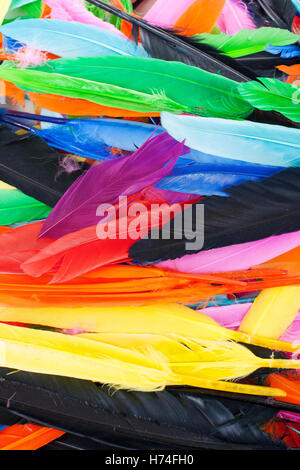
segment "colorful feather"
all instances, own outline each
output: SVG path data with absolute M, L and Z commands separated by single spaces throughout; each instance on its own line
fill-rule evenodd
M 300 287 L 296 286 L 285 287 L 265 290 L 258 296 L 250 310 L 245 316 L 240 326 L 239 330 L 245 333 L 276 339 L 280 338 L 293 322 L 300 308 Z
M 267 111 L 276 111 L 282 114 L 291 120 L 296 122 L 300 122 L 300 109 L 299 102 L 300 88 L 280 81 L 275 79 L 265 78 L 260 78 L 261 84 L 257 82 L 250 82 L 239 85 L 239 92 L 251 105 L 259 109 Z
M 2 24 L 5 17 L 11 5 L 12 0 L 2 0 L 0 8 L 0 24 Z
M 37 450 L 65 434 L 64 432 L 56 429 L 38 426 L 34 424 L 28 423 L 24 425 L 14 425 L 0 431 L 0 450 Z
M 51 208 L 30 197 L 27 196 L 21 192 L 16 190 L 12 190 L 0 189 L 0 225 L 9 225 L 22 222 L 29 222 L 33 220 L 44 219 L 50 214 Z
M 133 154 L 118 160 L 104 163 L 99 166 L 94 166 L 73 185 L 60 200 L 45 223 L 41 232 L 41 236 L 49 236 L 53 238 L 57 238 L 89 226 L 95 225 L 101 220 L 97 214 L 97 208 L 102 204 L 117 204 L 119 196 L 128 197 L 154 184 L 170 173 L 180 155 L 184 153 L 184 144 L 179 144 L 165 133 L 148 141 Z
M 154 239 L 141 239 L 130 248 L 130 258 L 140 262 L 154 262 L 178 258 L 188 254 L 194 254 L 198 251 L 233 245 L 239 243 L 244 243 L 299 230 L 299 208 L 296 202 L 299 196 L 299 182 L 300 168 L 291 168 L 276 174 L 260 182 L 249 182 L 227 189 L 230 198 L 207 197 L 203 202 L 205 214 L 205 223 L 203 228 L 203 220 L 196 217 L 197 203 L 188 213 L 189 226 L 179 232 L 178 225 L 178 220 L 182 221 L 182 215 L 175 217 L 170 227 L 168 240 L 161 239 L 161 234 Z M 194 246 L 186 244 L 193 239 Z M 199 243 L 204 238 L 204 243 Z
M 279 55 L 284 59 L 295 58 L 300 57 L 300 46 L 298 45 L 294 45 L 278 46 L 268 45 L 265 50 L 269 53 L 275 55 Z
M 0 32 L 5 35 L 17 40 L 20 42 L 40 50 L 47 51 L 62 57 L 74 57 L 83 56 L 88 57 L 106 55 L 118 55 L 142 57 L 148 56 L 142 47 L 136 45 L 128 39 L 120 37 L 112 32 L 107 30 L 101 29 L 95 26 L 72 21 L 40 19 L 27 19 L 29 20 L 15 21 L 0 27 Z
M 225 6 L 217 23 L 222 32 L 227 34 L 234 35 L 240 31 L 247 29 L 249 30 L 257 28 L 248 10 L 247 6 L 242 1 L 238 0 L 226 0 Z
M 157 0 L 147 13 L 143 16 L 144 20 L 154 25 L 168 28 L 172 27 L 183 13 L 193 4 L 195 0 L 178 0 L 175 5 L 172 0 Z
M 187 146 L 207 154 L 212 154 L 221 157 L 229 158 L 246 161 L 246 162 L 285 167 L 299 165 L 300 131 L 297 129 L 293 129 L 285 127 L 244 121 L 239 121 L 216 119 L 209 119 L 193 116 L 179 116 L 166 113 L 162 113 L 162 125 L 172 137 L 179 141 L 184 139 Z M 257 101 L 252 100 L 253 104 L 257 105 Z M 257 86 L 264 89 L 262 85 Z M 218 139 L 214 138 L 218 134 Z

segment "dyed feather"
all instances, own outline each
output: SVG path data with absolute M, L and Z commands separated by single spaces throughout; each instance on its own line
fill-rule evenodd
M 285 287 L 265 290 L 258 296 L 253 305 L 242 321 L 239 330 L 245 333 L 276 339 L 280 338 L 291 324 L 292 324 L 300 308 L 300 287 L 288 286 L 290 287 Z
M 181 17 L 177 21 L 174 26 L 177 30 L 181 31 L 190 36 L 200 33 L 205 32 L 209 33 L 215 25 L 223 9 L 225 4 L 225 0 L 195 0 Z
M 205 226 L 198 220 L 197 229 L 195 213 L 197 205 L 193 206 L 193 218 L 189 212 L 189 221 L 191 225 L 183 234 L 178 234 L 174 228 L 181 214 L 175 218 L 171 225 L 169 240 L 157 239 L 143 239 L 134 244 L 130 250 L 130 257 L 136 261 L 145 262 L 154 262 L 178 258 L 187 254 L 194 254 L 199 249 L 195 246 L 190 251 L 185 244 L 189 241 L 203 240 L 204 234 L 204 243 L 201 250 L 208 250 L 262 239 L 270 236 L 293 232 L 299 230 L 299 208 L 297 204 L 300 188 L 299 184 L 300 168 L 290 168 L 259 182 L 249 182 L 227 189 L 231 198 L 206 198 L 203 202 L 205 213 Z
M 221 157 L 243 160 L 247 162 L 286 167 L 299 165 L 299 151 L 300 145 L 299 140 L 300 130 L 279 126 L 248 122 L 249 121 L 238 121 L 215 119 L 208 119 L 192 116 L 178 116 L 167 113 L 163 113 L 161 119 L 162 125 L 172 137 L 179 141 L 184 139 L 187 146 L 202 152 L 215 155 Z M 253 104 L 257 105 L 257 101 L 252 100 Z M 258 86 L 264 90 L 263 86 L 259 85 Z M 214 138 L 218 134 L 218 139 Z
M 97 17 L 86 9 L 82 0 L 46 0 L 43 2 L 51 8 L 51 18 L 58 20 L 65 20 L 69 21 L 78 22 L 95 26 L 99 28 L 107 30 L 119 35 L 121 35 L 117 28 L 105 21 Z
M 217 307 L 212 307 L 206 308 L 202 310 L 198 310 L 199 314 L 204 314 L 215 320 L 219 325 L 229 329 L 237 330 L 239 327 L 243 319 L 248 312 L 252 305 L 251 303 L 246 303 L 244 304 L 235 304 L 227 306 Z
M 5 35 L 17 40 L 20 42 L 40 50 L 44 50 L 62 57 L 70 58 L 79 56 L 83 57 L 97 57 L 103 55 L 118 55 L 142 57 L 148 56 L 142 48 L 126 38 L 122 38 L 110 31 L 99 28 L 95 26 L 72 21 L 40 19 L 27 19 L 29 20 L 15 21 L 0 27 L 0 32 Z
M 15 425 L 8 427 L 4 430 L 0 431 L 0 450 L 37 450 L 63 435 L 65 432 L 58 430 L 39 426 L 29 423 L 25 425 Z
M 291 0 L 293 4 L 294 4 L 300 14 L 300 1 L 298 0 Z
M 275 79 L 264 78 L 260 78 L 261 84 L 254 82 L 249 82 L 244 84 L 240 84 L 239 87 L 240 94 L 253 106 L 259 109 L 267 111 L 277 111 L 293 121 L 300 122 L 300 109 L 299 102 L 300 88 L 280 81 Z
M 33 220 L 44 219 L 50 214 L 51 208 L 28 196 L 17 190 L 12 190 L 0 189 L 0 225 L 9 225 L 22 222 L 29 222 Z
M 257 28 L 248 10 L 247 6 L 242 1 L 238 0 L 226 0 L 226 2 L 219 19 L 217 24 L 223 33 L 234 35 L 240 31 L 247 29 L 249 30 Z
M 182 14 L 192 5 L 195 0 L 178 0 L 175 5 L 172 0 L 157 0 L 154 4 L 150 9 L 144 16 L 144 20 L 154 25 L 164 27 L 172 27 Z
M 89 437 L 103 445 L 103 439 L 110 442 L 113 449 L 145 449 L 168 448 L 206 449 L 233 450 L 286 448 L 281 442 L 274 442 L 259 426 L 269 421 L 278 410 L 271 407 L 269 403 L 263 406 L 209 396 L 203 393 L 199 394 L 164 391 L 160 393 L 140 393 L 119 391 L 112 393 L 105 387 L 100 387 L 93 383 L 59 377 L 55 377 L 21 372 L 9 375 L 10 370 L 2 369 L 1 376 L 5 379 L 1 388 L 0 400 L 4 408 L 8 398 L 17 391 L 10 408 L 11 412 L 23 414 L 33 421 L 35 420 L 77 434 Z
M 269 53 L 275 55 L 281 55 L 279 56 L 285 59 L 294 58 L 300 57 L 300 47 L 299 45 L 295 45 L 279 46 L 268 45 L 265 50 Z
M 264 51 L 268 44 L 272 44 L 274 46 L 285 46 L 296 43 L 298 40 L 298 36 L 286 30 L 283 30 L 279 28 L 264 27 L 255 30 L 243 29 L 239 31 L 234 35 L 224 34 L 217 35 L 213 34 L 203 34 L 194 36 L 195 40 L 208 44 L 220 50 L 225 54 L 231 57 L 235 58 L 249 55 Z
M 148 141 L 133 154 L 127 157 L 110 162 L 106 162 L 99 166 L 94 166 L 73 185 L 60 200 L 45 223 L 41 232 L 41 236 L 48 236 L 56 238 L 92 225 L 96 225 L 100 220 L 96 210 L 100 204 L 117 204 L 119 196 L 130 196 L 154 184 L 170 173 L 178 157 L 184 153 L 184 144 L 179 144 L 165 133 Z
M 165 261 L 156 265 L 160 268 L 165 269 L 170 269 L 176 271 L 198 273 L 206 273 L 236 271 L 245 269 L 249 269 L 253 266 L 262 264 L 284 253 L 297 247 L 300 243 L 300 232 L 294 232 L 294 233 L 279 235 L 257 241 L 204 251 L 196 254 L 188 255 L 178 259 Z M 285 268 L 284 264 L 275 267 L 275 269 Z
M 257 0 L 257 2 L 261 8 L 269 22 L 276 27 L 289 29 L 291 30 L 293 20 L 297 12 L 296 8 L 292 2 L 292 0 Z
M 36 136 L 30 134 L 18 135 L 13 132 L 6 126 L 1 125 L 0 128 L 1 144 L 0 153 L 0 178 L 5 182 L 19 189 L 27 195 L 36 199 L 41 202 L 50 206 L 54 206 L 60 198 L 76 179 L 85 171 L 89 168 L 89 165 L 83 164 L 80 169 L 71 173 L 61 172 L 59 157 L 43 140 Z

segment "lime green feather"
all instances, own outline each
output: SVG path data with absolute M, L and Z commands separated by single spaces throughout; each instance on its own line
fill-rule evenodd
M 275 79 L 265 78 L 258 78 L 262 83 L 252 81 L 245 83 L 239 85 L 239 90 L 242 97 L 250 103 L 254 107 L 266 111 L 276 111 L 293 121 L 300 122 L 300 86 L 288 84 Z
M 271 44 L 275 46 L 283 46 L 292 44 L 297 42 L 300 38 L 298 35 L 294 34 L 287 30 L 276 28 L 265 27 L 254 30 L 248 30 L 244 29 L 239 31 L 236 35 L 232 36 L 227 34 L 205 34 L 195 35 L 194 38 L 195 39 L 210 45 L 220 50 L 225 54 L 233 58 L 244 56 L 264 51 L 268 44 Z
M 234 81 L 179 62 L 167 62 L 163 60 L 144 58 L 113 56 L 94 58 L 58 59 L 50 61 L 44 66 L 28 70 L 29 76 L 35 71 L 52 73 L 51 80 L 48 74 L 44 77 L 44 92 L 48 91 L 46 87 L 54 84 L 54 74 L 60 74 L 63 86 L 61 91 L 62 95 L 67 87 L 67 80 L 72 82 L 76 79 L 80 79 L 80 88 L 77 87 L 78 97 L 82 98 L 87 86 L 92 83 L 93 87 L 101 85 L 99 104 L 134 110 L 140 109 L 124 106 L 127 93 L 128 97 L 138 96 L 136 107 L 145 109 L 144 95 L 148 97 L 147 107 L 146 111 L 157 102 L 155 109 L 163 111 L 166 105 L 174 112 L 184 112 L 201 115 L 237 119 L 249 116 L 253 110 L 252 106 L 241 97 L 238 91 L 238 83 Z M 110 99 L 103 103 L 104 89 L 112 89 Z M 30 77 L 27 84 L 32 87 Z M 3 74 L 1 66 L 0 77 Z
M 51 208 L 40 202 L 28 196 L 17 190 L 12 190 L 0 189 L 0 225 L 3 226 L 11 225 L 16 223 L 32 221 L 47 218 L 51 211 Z

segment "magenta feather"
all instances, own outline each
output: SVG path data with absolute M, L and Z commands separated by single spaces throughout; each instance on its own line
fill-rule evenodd
M 101 219 L 96 214 L 99 204 L 109 204 L 116 205 L 119 201 L 119 196 L 130 196 L 158 182 L 172 171 L 178 157 L 188 152 L 183 143 L 179 143 L 167 134 L 163 133 L 158 136 L 148 140 L 132 155 L 103 163 L 92 167 L 73 184 L 60 200 L 53 210 L 43 226 L 40 235 L 42 237 L 58 238 L 86 227 L 97 225 Z
M 222 32 L 228 34 L 233 35 L 242 29 L 257 29 L 257 28 L 246 5 L 243 1 L 239 0 L 227 0 L 225 6 L 219 19 L 217 23 Z
M 226 328 L 234 330 L 238 329 L 243 319 L 246 314 L 250 309 L 252 307 L 252 303 L 247 303 L 243 304 L 235 304 L 226 306 L 218 307 L 212 307 L 206 308 L 202 310 L 199 310 L 199 312 L 208 316 L 216 321 L 220 325 Z

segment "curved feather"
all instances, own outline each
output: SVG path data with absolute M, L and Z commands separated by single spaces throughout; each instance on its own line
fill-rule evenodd
M 269 111 L 269 110 L 276 111 L 282 114 L 293 121 L 300 122 L 300 87 L 279 81 L 279 80 L 267 78 L 260 78 L 261 84 L 257 82 L 249 82 L 244 84 L 240 84 L 239 87 L 240 94 L 250 103 L 255 107 L 259 109 Z
M 260 182 L 249 182 L 227 189 L 231 197 L 227 198 L 208 197 L 204 200 L 205 222 L 204 228 L 201 220 L 197 220 L 196 215 L 197 203 L 189 213 L 189 221 L 192 227 L 186 228 L 184 233 L 176 231 L 177 221 L 181 215 L 177 216 L 171 224 L 169 240 L 157 239 L 144 239 L 139 241 L 132 246 L 129 253 L 132 259 L 142 262 L 154 262 L 177 258 L 200 251 L 197 245 L 188 250 L 186 243 L 191 240 L 196 241 L 203 240 L 204 231 L 204 243 L 201 250 L 208 250 L 236 244 L 259 240 L 271 236 L 294 232 L 300 229 L 299 207 L 297 202 L 299 197 L 300 185 L 300 168 L 290 168 L 274 175 Z
M 223 33 L 234 35 L 241 30 L 248 29 L 256 29 L 256 26 L 250 14 L 246 5 L 240 0 L 227 0 L 223 9 L 220 17 L 217 23 Z
M 142 57 L 146 57 L 147 55 L 143 48 L 126 38 L 122 38 L 110 31 L 101 29 L 95 26 L 72 21 L 40 19 L 27 19 L 29 20 L 15 21 L 0 27 L 0 32 L 5 35 L 17 40 L 36 49 L 50 52 L 59 56 L 69 58 L 81 56 L 88 57 L 106 55 L 118 55 Z
M 225 34 L 216 35 L 214 34 L 203 34 L 194 36 L 195 40 L 199 40 L 219 49 L 225 54 L 233 58 L 240 57 L 264 51 L 267 45 L 271 44 L 274 46 L 284 46 L 296 43 L 298 40 L 298 35 L 292 33 L 286 30 L 283 30 L 279 28 L 263 27 L 255 30 L 243 29 L 233 35 Z
M 22 222 L 29 222 L 33 220 L 44 219 L 50 214 L 51 208 L 28 196 L 17 190 L 12 190 L 0 189 L 0 225 L 9 225 Z
M 158 26 L 167 27 L 172 27 L 182 14 L 192 5 L 195 0 L 178 0 L 175 4 L 173 0 L 157 0 L 147 13 L 143 17 L 145 21 Z
M 262 264 L 284 253 L 297 247 L 300 242 L 300 231 L 292 233 L 280 235 L 271 237 L 257 241 L 233 245 L 228 247 L 218 248 L 182 257 L 175 260 L 169 260 L 158 264 L 158 268 L 169 269 L 183 272 L 204 273 L 235 271 L 243 269 L 249 269 L 253 266 Z
M 257 123 L 245 121 L 237 121 L 217 119 L 209 119 L 193 116 L 179 116 L 166 113 L 162 113 L 161 121 L 163 126 L 172 137 L 179 141 L 184 139 L 187 146 L 202 152 L 222 157 L 236 159 L 254 163 L 285 167 L 299 165 L 300 131 L 297 129 L 288 128 L 280 126 Z M 253 105 L 257 106 L 257 100 L 251 100 Z M 259 88 L 265 89 L 262 85 L 258 85 Z

